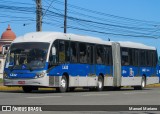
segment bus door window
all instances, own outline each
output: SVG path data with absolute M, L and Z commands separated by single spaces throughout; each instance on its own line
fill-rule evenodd
M 59 62 L 61 63 L 65 62 L 65 42 L 64 41 L 60 41 L 59 44 Z
M 70 52 L 71 56 L 71 62 L 76 63 L 77 61 L 77 43 L 73 42 L 72 41 L 70 47 L 71 45 L 71 50 L 73 51 Z
M 69 62 L 70 61 L 69 48 L 69 41 L 61 41 L 63 40 L 59 41 L 59 62 L 62 63 Z
M 122 48 L 122 66 L 125 65 L 129 65 L 129 56 L 128 49 L 124 48 Z
M 84 43 L 79 43 L 79 57 L 80 55 L 79 59 L 80 63 L 87 63 L 87 59 L 86 48 L 86 44 Z

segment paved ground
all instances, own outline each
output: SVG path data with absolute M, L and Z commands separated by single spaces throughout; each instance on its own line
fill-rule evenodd
M 33 93 L 24 93 L 20 90 L 12 91 L 1 90 L 0 93 L 0 105 L 150 105 L 160 105 L 160 88 L 148 88 L 144 90 L 142 90 L 124 89 L 120 91 L 106 91 L 98 92 L 83 90 L 78 90 L 75 92 L 62 93 L 58 93 L 53 90 L 49 90 L 33 91 Z M 89 114 L 91 113 L 96 114 L 97 112 L 87 112 L 83 111 L 81 112 L 56 112 L 59 113 L 72 114 L 76 113 L 80 114 L 84 113 L 85 114 Z M 126 112 L 120 111 L 122 112 L 109 112 L 112 114 L 116 114 L 121 113 L 121 114 L 125 113 L 132 114 L 138 114 L 139 112 Z M 156 114 L 160 113 L 160 112 L 151 112 L 152 114 Z M 149 114 L 149 112 L 141 112 L 143 114 Z M 105 112 L 98 112 L 99 114 L 107 113 Z M 48 114 L 52 112 L 47 112 Z
M 22 93 L 24 92 L 20 90 L 14 91 L 0 91 L 0 105 L 21 105 L 19 106 L 26 105 L 149 105 L 147 106 L 156 105 L 160 105 L 160 88 L 147 88 L 149 89 L 142 90 L 124 89 L 120 91 L 106 91 L 98 92 L 83 90 L 77 90 L 76 92 L 60 93 L 55 92 L 57 91 L 52 90 L 48 90 L 34 91 L 31 93 Z M 85 113 L 86 114 L 87 114 L 91 113 L 90 111 L 88 112 L 83 111 L 81 112 L 75 112 L 79 114 Z M 117 114 L 119 113 L 123 114 L 123 111 L 119 112 L 114 112 L 110 113 Z M 130 112 L 126 112 L 129 114 L 139 114 L 135 112 L 132 113 Z M 160 112 L 151 112 L 152 114 L 156 114 L 160 113 Z M 140 113 L 148 114 L 150 114 L 146 112 L 142 112 Z M 70 113 L 72 114 L 74 112 L 64 112 L 66 113 Z M 97 112 L 100 113 L 107 113 L 105 112 Z M 96 114 L 96 112 L 91 112 L 94 114 Z M 48 112 L 46 113 L 51 113 L 49 112 Z
M 31 93 L 22 93 L 24 92 L 20 90 L 14 91 L 4 91 L 6 90 L 0 91 L 0 105 L 12 105 L 10 104 L 19 105 L 37 105 L 35 104 L 44 105 L 160 105 L 160 88 L 147 88 L 149 89 L 142 90 L 124 89 L 120 91 L 106 91 L 98 92 L 83 90 L 77 90 L 76 92 L 58 93 L 53 90 L 48 90 L 34 91 Z

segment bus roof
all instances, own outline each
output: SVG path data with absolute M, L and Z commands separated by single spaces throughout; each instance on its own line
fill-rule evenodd
M 145 49 L 156 50 L 156 48 L 154 47 L 145 45 L 141 43 L 137 43 L 128 41 L 119 41 L 119 42 L 122 48 L 123 47 L 128 47 L 132 48 Z
M 103 40 L 99 38 L 94 37 L 86 36 L 77 35 L 68 33 L 66 34 L 58 32 L 31 32 L 33 33 L 28 33 L 23 36 L 21 36 L 17 38 L 13 41 L 13 43 L 28 42 L 46 42 L 50 43 L 57 39 L 71 40 L 73 41 L 88 42 L 93 43 L 104 44 L 104 40 Z M 106 45 L 111 45 L 111 42 L 105 42 Z
M 84 42 L 94 43 L 98 44 L 111 45 L 113 41 L 109 41 L 103 40 L 101 38 L 86 36 L 77 35 L 68 33 L 66 34 L 59 32 L 31 32 L 33 33 L 28 33 L 23 36 L 21 36 L 15 39 L 12 43 L 30 42 L 46 42 L 51 43 L 57 39 L 61 39 L 68 40 Z M 134 48 L 147 49 L 156 50 L 156 48 L 154 47 L 148 46 L 140 43 L 128 42 L 121 41 L 117 42 L 120 43 L 121 47 L 127 47 Z

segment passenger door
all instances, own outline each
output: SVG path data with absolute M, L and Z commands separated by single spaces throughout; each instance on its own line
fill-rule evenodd
M 88 60 L 87 60 L 89 64 L 90 69 L 89 67 L 88 81 L 88 86 L 96 86 L 97 85 L 96 80 L 96 72 L 95 57 L 94 53 L 95 51 L 95 46 L 93 45 L 88 45 L 87 48 L 87 52 Z

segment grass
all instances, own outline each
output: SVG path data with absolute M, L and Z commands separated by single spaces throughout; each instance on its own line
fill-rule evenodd
M 3 83 L 3 79 L 1 77 L 0 79 L 0 83 Z
M 160 87 L 160 83 L 156 84 L 152 84 L 145 86 L 148 87 Z

